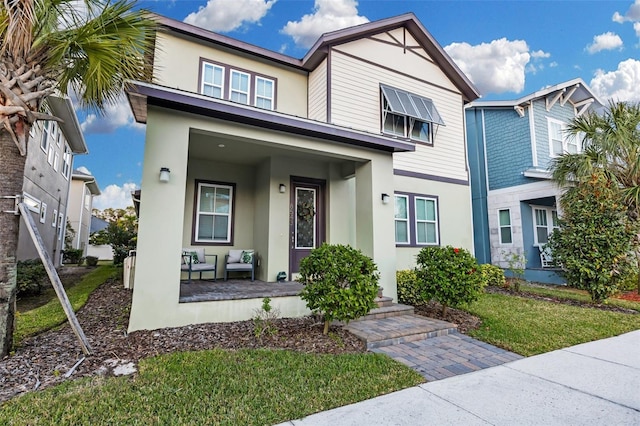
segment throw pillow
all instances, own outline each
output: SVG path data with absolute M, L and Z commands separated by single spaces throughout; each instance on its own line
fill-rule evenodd
M 253 263 L 253 255 L 254 255 L 253 251 L 243 251 L 242 254 L 241 259 L 241 263 L 245 263 L 248 264 Z
M 239 250 L 231 249 L 233 250 L 229 250 L 229 253 L 227 263 L 240 263 L 242 258 L 243 250 Z
M 200 262 L 197 251 L 187 251 L 183 252 L 184 257 L 185 256 L 190 256 L 191 258 L 191 262 L 192 264 L 196 264 L 200 263 Z

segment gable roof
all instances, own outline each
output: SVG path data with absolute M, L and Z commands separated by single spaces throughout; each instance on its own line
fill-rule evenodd
M 71 101 L 68 96 L 51 95 L 46 99 L 55 116 L 60 117 L 63 121 L 58 124 L 62 129 L 70 148 L 74 154 L 87 154 L 88 150 L 81 127 Z
M 228 48 L 283 65 L 308 72 L 316 68 L 328 54 L 329 47 L 338 45 L 402 27 L 407 29 L 460 91 L 466 101 L 471 102 L 481 96 L 471 81 L 459 68 L 413 13 L 407 13 L 401 15 L 346 28 L 326 33 L 321 36 L 302 59 L 298 59 L 244 42 L 166 17 L 153 14 L 154 18 L 166 29 L 185 36 L 193 37 L 199 40 Z

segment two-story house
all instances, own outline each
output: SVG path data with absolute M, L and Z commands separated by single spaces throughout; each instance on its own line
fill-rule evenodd
M 466 107 L 467 137 L 473 199 L 474 234 L 475 254 L 480 263 L 492 263 L 508 269 L 508 258 L 514 254 L 526 258 L 525 279 L 545 283 L 563 283 L 562 278 L 548 265 L 543 265 L 541 253 L 549 235 L 558 224 L 560 190 L 551 179 L 549 168 L 553 159 L 564 153 L 575 153 L 583 149 L 578 139 L 569 135 L 566 131 L 567 123 L 588 111 L 600 108 L 602 104 L 585 83 L 580 78 L 549 87 L 513 101 L 474 101 Z
M 72 249 L 82 249 L 82 256 L 86 256 L 89 243 L 89 239 L 91 230 L 93 202 L 93 198 L 101 194 L 99 187 L 95 178 L 92 174 L 77 169 L 72 172 L 72 179 L 69 197 L 69 201 L 68 218 L 70 227 L 74 230 L 74 236 L 70 243 Z
M 70 185 L 74 156 L 78 154 L 86 154 L 88 150 L 74 108 L 69 98 L 49 96 L 47 102 L 54 116 L 61 118 L 63 122 L 47 121 L 39 121 L 31 130 L 25 165 L 23 192 L 24 201 L 34 216 L 34 221 L 42 238 L 44 245 L 55 266 L 60 266 L 62 259 L 61 253 L 64 248 L 64 238 Z M 29 234 L 25 224 L 21 221 L 17 254 L 18 261 L 39 258 L 37 250 Z
M 135 280 L 129 330 L 248 319 L 261 304 L 261 298 L 180 303 L 181 255 L 182 247 L 203 248 L 207 254 L 218 255 L 218 272 L 229 249 L 253 248 L 259 259 L 256 280 L 274 283 L 281 272 L 295 278 L 300 260 L 323 242 L 353 245 L 374 260 L 378 268 L 384 295 L 396 299 L 396 270 L 415 266 L 415 256 L 424 245 L 451 245 L 473 250 L 470 188 L 465 149 L 464 105 L 478 98 L 477 90 L 412 13 L 323 34 L 301 60 L 159 16 L 162 30 L 156 34 L 153 83 L 136 82 L 127 94 L 137 122 L 146 123 L 146 132 Z M 298 296 L 272 298 L 283 316 L 299 316 L 309 312 Z

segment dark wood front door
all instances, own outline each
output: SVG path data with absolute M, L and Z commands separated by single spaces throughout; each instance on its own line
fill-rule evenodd
M 325 181 L 321 180 L 292 177 L 290 186 L 291 190 L 290 209 L 289 219 L 290 223 L 290 276 L 299 271 L 299 265 L 301 260 L 310 254 L 311 250 L 321 245 L 325 240 Z

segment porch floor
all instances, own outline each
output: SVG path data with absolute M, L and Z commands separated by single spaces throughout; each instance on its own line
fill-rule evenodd
M 215 281 L 214 280 L 194 280 L 190 283 L 183 281 L 180 282 L 180 293 L 179 302 L 184 303 L 258 298 L 290 296 L 297 296 L 304 286 L 297 282 L 267 282 L 256 280 L 253 282 L 247 279 L 240 279 L 224 281 L 220 280 Z

